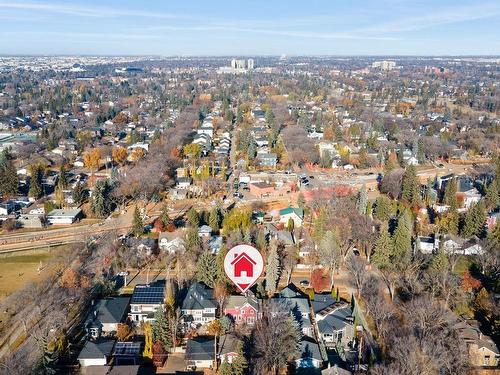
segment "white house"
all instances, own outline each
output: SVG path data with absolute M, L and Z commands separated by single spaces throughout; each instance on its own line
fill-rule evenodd
M 131 320 L 135 322 L 148 321 L 154 321 L 154 314 L 157 309 L 164 304 L 164 294 L 165 284 L 162 282 L 157 282 L 153 284 L 141 285 L 136 285 L 130 302 L 130 311 L 129 316 Z
M 81 209 L 54 209 L 47 215 L 47 219 L 50 224 L 55 225 L 68 225 L 72 224 L 81 217 L 81 213 L 82 213 Z
M 303 220 L 304 216 L 304 210 L 300 208 L 297 208 L 289 207 L 279 211 L 279 215 L 280 217 L 279 222 L 284 224 L 287 225 L 290 219 L 293 220 L 295 228 L 296 227 L 301 227 L 302 225 Z
M 205 324 L 215 320 L 216 316 L 217 303 L 213 297 L 213 290 L 201 283 L 195 282 L 189 288 L 181 306 L 181 311 L 186 323 L 191 323 L 194 325 Z
M 179 253 L 185 251 L 185 242 L 181 235 L 179 237 L 179 233 L 171 232 L 173 233 L 167 232 L 160 232 L 158 240 L 158 246 L 161 250 L 171 254 Z

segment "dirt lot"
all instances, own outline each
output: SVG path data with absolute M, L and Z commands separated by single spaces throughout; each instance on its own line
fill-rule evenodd
M 41 254 L 19 255 L 0 258 L 0 300 L 1 300 L 29 282 L 35 282 L 44 277 L 44 269 L 39 274 L 38 270 L 41 261 L 44 268 L 51 255 L 47 253 L 43 253 Z

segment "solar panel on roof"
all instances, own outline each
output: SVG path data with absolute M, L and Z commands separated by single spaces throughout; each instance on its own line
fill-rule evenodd
M 114 355 L 117 356 L 132 356 L 139 355 L 141 351 L 141 343 L 139 342 L 117 342 L 115 346 Z

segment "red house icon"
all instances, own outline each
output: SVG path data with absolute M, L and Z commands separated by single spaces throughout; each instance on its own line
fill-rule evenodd
M 234 277 L 253 277 L 253 269 L 256 264 L 257 263 L 244 252 L 235 257 L 235 258 L 231 263 L 234 267 Z

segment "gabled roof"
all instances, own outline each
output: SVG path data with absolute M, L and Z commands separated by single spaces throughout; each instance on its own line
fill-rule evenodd
M 190 286 L 184 299 L 181 308 L 184 310 L 202 310 L 206 308 L 216 308 L 216 303 L 213 297 L 213 289 L 209 288 L 203 283 L 195 282 Z
M 251 291 L 247 291 L 245 295 L 232 295 L 227 298 L 227 301 L 225 307 L 227 309 L 241 308 L 242 307 L 246 304 L 250 305 L 253 308 L 257 311 L 258 309 L 258 300 L 255 296 Z
M 302 297 L 306 297 L 306 296 L 295 284 L 291 283 L 290 283 L 279 292 L 280 297 L 285 298 Z
M 237 344 L 242 341 L 239 338 L 233 334 L 227 334 L 220 337 L 219 346 L 219 355 L 222 355 L 236 352 L 237 346 Z
M 288 207 L 289 208 L 282 209 L 279 211 L 279 215 L 282 216 L 294 213 L 300 218 L 302 219 L 304 215 L 304 210 L 300 208 Z
M 210 337 L 203 337 L 199 336 L 188 340 L 186 347 L 186 359 L 191 360 L 214 360 L 214 339 Z
M 301 340 L 299 344 L 300 345 L 299 350 L 299 357 L 296 359 L 315 359 L 319 361 L 323 361 L 324 360 L 322 355 L 318 344 L 312 337 L 304 336 Z
M 329 307 L 334 305 L 337 303 L 330 293 L 321 294 L 315 293 L 314 298 L 311 302 L 312 307 L 315 314 L 319 313 L 319 312 L 324 310 Z
M 100 339 L 96 341 L 87 341 L 79 354 L 78 359 L 100 359 L 104 357 L 108 357 L 112 355 L 111 354 L 115 345 L 116 340 L 112 339 Z
M 338 309 L 333 312 L 317 322 L 319 333 L 328 333 L 333 331 L 337 331 L 343 329 L 347 324 L 353 324 L 346 319 L 352 315 L 351 307 L 346 307 L 344 308 Z
M 146 285 L 136 285 L 130 303 L 133 304 L 146 304 L 159 305 L 164 303 L 164 296 L 165 282 L 155 282 L 157 283 Z
M 93 312 L 95 311 L 97 315 L 95 319 L 103 323 L 120 323 L 122 320 L 127 310 L 130 301 L 130 297 L 118 297 L 112 298 L 102 299 L 98 301 L 93 310 Z M 91 320 L 95 320 L 93 314 Z

